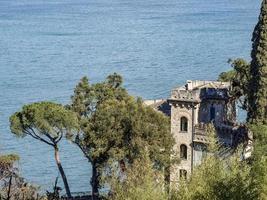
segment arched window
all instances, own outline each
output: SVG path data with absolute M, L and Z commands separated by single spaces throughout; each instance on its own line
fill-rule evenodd
M 187 159 L 187 146 L 183 144 L 181 145 L 180 146 L 180 158 L 183 159 Z
M 183 169 L 181 169 L 180 171 L 179 169 L 180 179 L 186 179 L 187 177 L 187 171 Z
M 185 117 L 181 117 L 180 122 L 180 131 L 185 132 L 189 131 L 188 130 L 188 119 Z

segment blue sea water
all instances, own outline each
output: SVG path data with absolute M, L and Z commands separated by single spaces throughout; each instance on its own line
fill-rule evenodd
M 68 103 L 74 87 L 82 76 L 88 76 L 92 82 L 102 81 L 109 73 L 117 72 L 123 75 L 125 87 L 134 95 L 149 99 L 168 97 L 172 88 L 183 83 L 188 79 L 215 79 L 220 72 L 230 69 L 226 61 L 230 58 L 242 57 L 249 60 L 251 45 L 251 34 L 257 21 L 260 5 L 260 0 L 121 0 L 0 0 L 0 153 L 19 153 L 21 158 L 19 165 L 22 175 L 29 181 L 42 186 L 42 190 L 52 189 L 52 185 L 58 173 L 53 156 L 53 150 L 46 145 L 28 138 L 20 139 L 13 136 L 9 130 L 8 117 L 27 103 L 45 100 L 50 100 L 62 103 Z M 72 191 L 89 191 L 90 166 L 79 150 L 69 142 L 64 141 L 61 146 L 61 159 L 70 183 Z

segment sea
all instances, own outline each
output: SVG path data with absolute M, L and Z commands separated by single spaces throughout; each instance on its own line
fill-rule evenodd
M 25 104 L 47 100 L 65 104 L 69 103 L 74 87 L 83 76 L 88 76 L 91 83 L 103 81 L 107 75 L 116 72 L 122 75 L 124 79 L 124 85 L 131 94 L 146 99 L 159 99 L 169 97 L 172 88 L 184 84 L 186 80 L 216 80 L 220 73 L 232 68 L 227 62 L 229 58 L 243 58 L 250 61 L 251 41 L 252 32 L 258 19 L 261 1 L 257 0 L 108 0 L 0 0 L 0 154 L 13 153 L 19 154 L 20 158 L 18 165 L 21 174 L 27 181 L 40 186 L 41 191 L 51 190 L 56 178 L 59 174 L 54 160 L 53 149 L 46 145 L 29 137 L 17 138 L 9 131 L 9 116 L 20 109 Z M 91 167 L 78 148 L 70 142 L 63 140 L 60 145 L 60 152 L 61 160 L 69 181 L 72 192 L 83 192 L 91 190 L 89 183 L 91 174 Z M 61 181 L 60 186 L 64 187 Z

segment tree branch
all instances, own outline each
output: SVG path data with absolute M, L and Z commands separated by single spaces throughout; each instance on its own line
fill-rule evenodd
M 74 142 L 81 150 L 85 156 L 89 161 L 91 163 L 92 163 L 92 159 L 88 156 L 86 151 L 79 142 L 80 141 L 74 141 Z
M 55 140 L 56 139 L 52 137 L 49 133 L 45 132 L 43 134 L 51 140 L 49 141 L 52 141 L 54 145 L 56 144 Z
M 36 134 L 33 128 L 29 126 L 28 128 L 32 131 L 31 132 L 27 131 L 24 131 L 34 138 L 43 142 L 51 146 L 54 146 L 54 144 L 47 141 Z
M 57 143 L 62 139 L 63 135 L 63 133 L 61 132 L 59 132 L 59 136 L 56 140 L 55 138 L 55 143 Z

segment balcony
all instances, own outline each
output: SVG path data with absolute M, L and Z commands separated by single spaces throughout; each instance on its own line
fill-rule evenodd
M 208 137 L 207 132 L 208 128 L 207 124 L 201 123 L 196 125 L 195 124 L 194 131 L 194 136 L 193 141 L 195 142 L 204 143 L 208 143 L 209 141 L 208 142 Z

